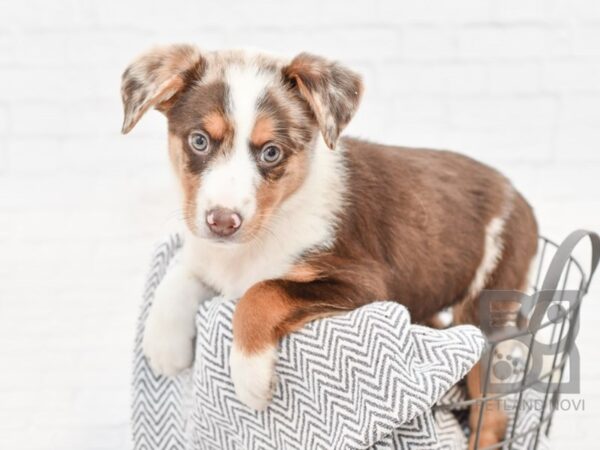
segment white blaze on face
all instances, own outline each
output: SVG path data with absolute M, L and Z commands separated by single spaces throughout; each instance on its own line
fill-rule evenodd
M 230 118 L 233 122 L 234 138 L 232 149 L 219 159 L 212 162 L 208 170 L 203 174 L 197 198 L 197 224 L 205 223 L 206 212 L 218 207 L 230 209 L 239 213 L 244 221 L 249 220 L 256 211 L 256 191 L 261 179 L 255 160 L 249 149 L 249 140 L 255 123 L 257 110 L 256 105 L 268 85 L 273 82 L 272 75 L 259 73 L 256 67 L 250 66 L 232 66 L 227 69 L 225 76 L 225 81 L 229 91 L 229 100 Z

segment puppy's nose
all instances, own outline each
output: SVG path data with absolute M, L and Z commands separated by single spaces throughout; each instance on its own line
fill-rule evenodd
M 206 217 L 206 221 L 209 228 L 213 233 L 219 236 L 224 237 L 232 235 L 240 228 L 242 221 L 241 216 L 233 210 L 225 208 L 216 208 L 207 212 Z

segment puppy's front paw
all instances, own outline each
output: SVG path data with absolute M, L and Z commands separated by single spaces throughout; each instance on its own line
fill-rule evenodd
M 198 283 L 180 271 L 175 270 L 168 274 L 158 287 L 146 322 L 142 346 L 143 352 L 155 374 L 172 376 L 191 366 L 194 358 L 194 339 L 196 334 L 195 321 L 195 314 L 200 293 Z
M 232 350 L 230 357 L 230 364 L 231 374 L 237 396 L 240 401 L 249 407 L 256 410 L 264 410 L 270 402 L 276 385 L 275 366 L 277 354 L 277 348 L 273 346 L 259 352 L 248 354 L 234 344 Z
M 185 329 L 187 327 L 177 327 L 175 323 L 161 315 L 152 309 L 147 321 L 142 345 L 143 351 L 153 371 L 156 375 L 162 375 L 173 376 L 192 365 L 194 357 L 194 335 Z

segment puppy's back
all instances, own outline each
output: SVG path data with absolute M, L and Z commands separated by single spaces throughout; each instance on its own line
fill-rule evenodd
M 537 226 L 531 208 L 506 177 L 491 167 L 454 152 L 378 145 L 353 139 L 343 140 L 348 174 L 348 206 L 340 227 L 338 246 L 340 251 L 354 253 L 354 257 L 370 258 L 381 263 L 381 270 L 385 272 L 389 298 L 397 299 L 409 307 L 415 321 L 424 320 L 440 309 L 460 301 L 480 290 L 502 260 L 502 248 L 514 248 L 516 244 L 527 247 L 525 251 L 517 255 L 526 269 L 535 251 L 537 239 Z M 494 242 L 496 254 L 489 255 L 489 240 Z

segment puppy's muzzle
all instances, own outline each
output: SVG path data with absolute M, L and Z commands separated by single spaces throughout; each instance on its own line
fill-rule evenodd
M 212 233 L 220 237 L 228 237 L 232 235 L 241 227 L 242 219 L 238 213 L 230 209 L 224 208 L 214 208 L 206 213 L 206 222 Z

